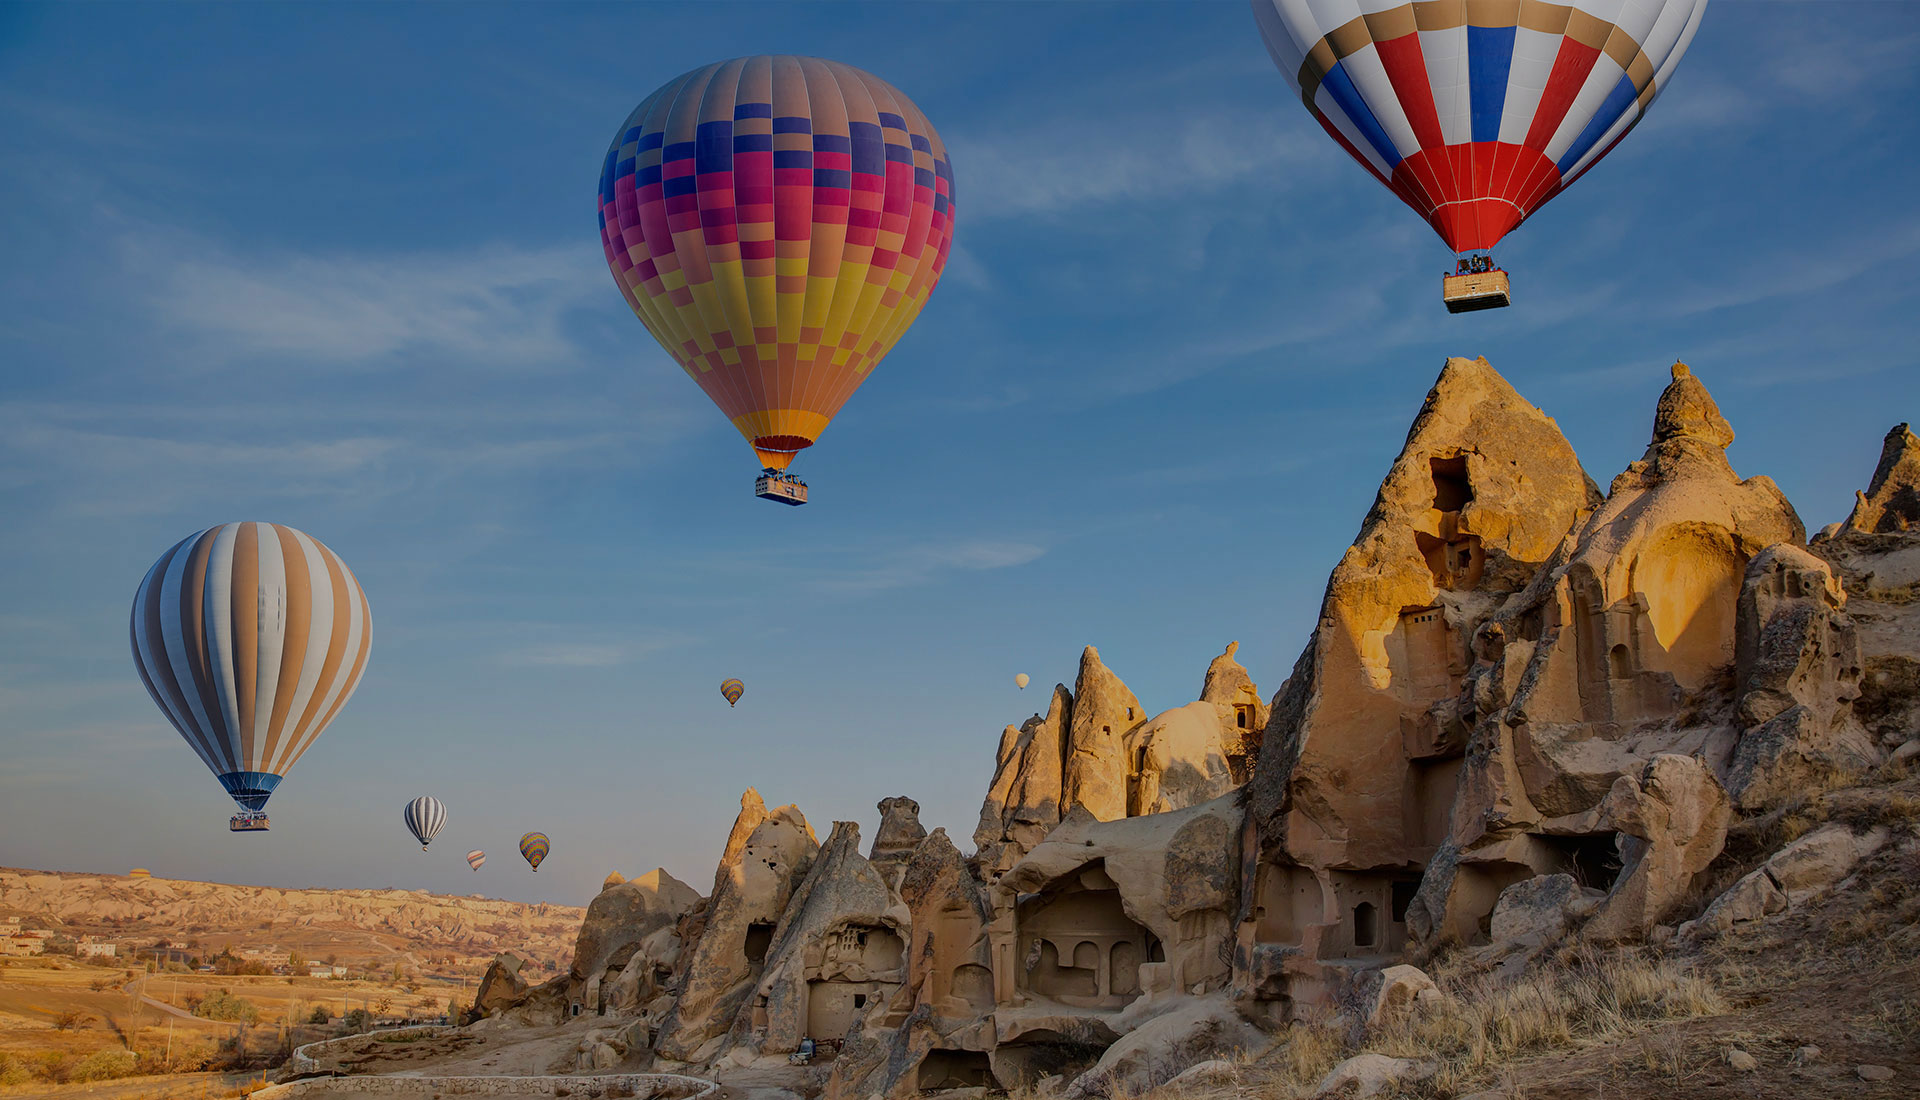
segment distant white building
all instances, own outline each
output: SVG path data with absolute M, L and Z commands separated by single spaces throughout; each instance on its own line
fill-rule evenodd
M 339 966 L 323 964 L 310 964 L 308 968 L 308 975 L 312 978 L 340 978 L 345 976 L 347 968 L 343 966 Z
M 42 938 L 19 934 L 0 935 L 0 955 L 15 957 L 34 956 L 44 954 L 45 942 Z
M 291 957 L 291 952 L 270 946 L 266 948 L 245 948 L 240 953 L 240 957 L 246 960 L 261 963 L 271 967 L 284 966 L 289 964 Z
M 117 953 L 117 944 L 108 942 L 97 942 L 86 936 L 80 943 L 76 944 L 75 955 L 81 957 L 115 957 Z

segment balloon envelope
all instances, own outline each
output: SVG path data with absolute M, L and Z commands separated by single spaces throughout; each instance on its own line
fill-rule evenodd
M 261 811 L 284 775 L 327 727 L 356 688 L 370 653 L 371 629 L 369 605 L 352 573 L 333 551 L 303 532 L 272 523 L 240 522 L 212 527 L 178 542 L 155 562 L 136 591 L 130 617 L 131 646 L 137 669 L 153 701 L 244 810 Z
M 731 707 L 744 695 L 744 683 L 738 679 L 726 679 L 721 686 L 721 693 Z
M 546 834 L 531 832 L 522 836 L 519 845 L 519 851 L 535 872 L 550 850 L 550 843 Z
M 1430 0 L 1395 5 L 1369 0 L 1251 0 L 1268 52 L 1325 131 L 1357 161 L 1423 217 L 1456 252 L 1487 249 L 1586 171 L 1633 127 L 1666 84 L 1698 27 L 1707 0 L 1577 0 L 1565 5 L 1516 0 L 1488 3 Z
M 446 812 L 444 804 L 432 796 L 421 796 L 408 803 L 403 812 L 403 819 L 408 829 L 421 844 L 424 851 L 445 824 Z
M 467 853 L 465 858 L 472 870 L 477 871 L 486 861 L 486 856 L 483 850 L 472 850 Z
M 1023 690 L 1030 682 L 1029 674 L 1021 673 L 1014 676 L 1014 681 L 1019 689 Z
M 951 247 L 954 181 L 943 142 L 916 106 L 887 82 L 851 66 L 815 58 L 782 55 L 739 58 L 703 66 L 670 81 L 640 103 L 616 133 L 603 162 L 598 215 L 606 260 L 632 311 L 754 447 L 763 466 L 784 470 L 799 450 L 809 446 L 915 319 L 937 282 Z

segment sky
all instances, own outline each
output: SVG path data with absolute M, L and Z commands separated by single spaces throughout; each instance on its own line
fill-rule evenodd
M 1733 466 L 1778 481 L 1811 530 L 1844 517 L 1891 424 L 1920 414 L 1920 223 L 1913 180 L 1920 137 L 1920 4 L 1715 2 L 1669 89 L 1625 143 L 1502 245 L 1514 308 L 1449 317 L 1437 299 L 1446 246 L 1324 136 L 1270 64 L 1245 2 L 0 6 L 0 760 L 0 865 L 298 886 L 406 888 L 585 904 L 606 874 L 664 868 L 705 892 L 744 787 L 800 807 L 823 840 L 834 820 L 858 821 L 870 842 L 881 797 L 906 793 L 967 851 L 1002 727 L 1032 713 L 1092 643 L 1152 712 L 1194 700 L 1208 661 L 1232 640 L 1265 694 L 1276 690 L 1308 637 L 1328 573 L 1352 538 L 1445 356 L 1483 356 L 1559 424 L 1601 486 L 1643 451 L 1670 362 L 1688 361 L 1736 428 Z M 628 310 L 604 266 L 593 205 L 603 153 L 633 105 L 672 76 L 715 59 L 772 51 L 827 56 L 873 71 L 912 97 L 944 137 L 956 174 L 956 247 L 920 319 L 799 464 L 814 503 L 790 510 L 753 499 L 751 452 Z M 126 617 L 138 581 L 167 546 L 204 527 L 243 518 L 290 524 L 324 541 L 354 569 L 373 608 L 373 652 L 359 691 L 273 797 L 271 833 L 230 835 L 228 799 L 145 694 L 128 653 Z M 406 838 L 400 808 L 421 792 L 444 799 L 450 820 L 426 854 Z M 554 846 L 538 876 L 515 857 L 517 837 L 537 828 Z M 730 675 L 748 685 L 736 709 L 717 690 Z M 475 846 L 493 857 L 477 875 L 460 858 Z

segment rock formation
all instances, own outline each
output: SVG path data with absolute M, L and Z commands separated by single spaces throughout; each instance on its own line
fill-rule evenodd
M 1893 427 L 1884 438 L 1881 455 L 1866 492 L 1856 494 L 1855 506 L 1847 519 L 1831 535 L 1835 536 L 1896 533 L 1907 531 L 1920 522 L 1920 441 L 1905 422 Z
M 1852 708 L 1860 693 L 1862 661 L 1844 590 L 1826 562 L 1794 544 L 1781 544 L 1765 550 L 1750 563 L 1740 597 L 1736 626 L 1736 715 L 1743 728 L 1728 775 L 1728 790 L 1745 809 L 1757 809 L 1817 785 L 1832 775 L 1860 772 L 1880 761 L 1871 734 L 1857 721 Z
M 918 817 L 920 805 L 904 795 L 882 799 L 877 805 L 881 818 L 868 859 L 891 882 L 910 860 L 914 849 L 928 836 Z
M 1228 764 L 1236 786 L 1245 783 L 1258 756 L 1265 728 L 1270 716 L 1270 709 L 1259 694 L 1257 684 L 1235 657 L 1238 645 L 1236 641 L 1229 643 L 1224 652 L 1211 662 L 1204 678 L 1200 701 L 1212 705 L 1218 714 L 1222 728 L 1222 743 L 1226 747 Z
M 663 1057 L 684 1063 L 710 1058 L 761 973 L 777 927 L 798 885 L 803 881 L 819 848 L 811 829 L 797 807 L 787 805 L 768 813 L 755 790 L 743 796 L 741 812 L 731 833 L 699 937 L 689 954 L 679 994 L 659 1028 L 656 1048 Z
M 1124 683 L 1103 664 L 1097 650 L 1089 644 L 1083 652 L 1074 691 L 1063 772 L 1060 803 L 1064 811 L 1080 805 L 1103 821 L 1127 816 L 1126 784 L 1127 770 L 1123 741 L 1128 731 L 1145 716 L 1137 699 Z
M 1685 897 L 1694 877 L 1707 868 L 1724 846 L 1730 814 L 1729 799 L 1709 769 L 1698 758 L 1662 753 L 1649 761 L 1638 777 L 1620 775 L 1601 806 L 1601 819 L 1616 832 L 1623 866 L 1616 882 L 1585 929 L 1588 937 L 1601 943 L 1642 938 Z
M 838 1042 L 856 1025 L 881 1012 L 905 980 L 909 914 L 882 872 L 859 852 L 859 829 L 853 822 L 837 822 L 792 899 L 773 936 L 766 963 L 752 997 L 735 1020 L 728 1045 L 757 1054 L 794 1052 L 807 1037 Z
M 1073 691 L 1056 684 L 1047 713 L 1005 730 L 996 759 L 996 767 L 974 836 L 979 868 L 988 881 L 1006 871 L 1037 846 L 1076 805 L 1102 821 L 1180 809 L 1213 799 L 1244 782 L 1268 715 L 1253 679 L 1234 658 L 1235 642 L 1208 667 L 1199 701 L 1147 718 L 1135 695 L 1104 664 L 1094 647 L 1085 648 Z
M 981 867 L 990 876 L 1005 870 L 1045 837 L 1061 818 L 1061 785 L 1073 696 L 1064 686 L 1056 684 L 1045 716 L 1035 715 L 1018 727 L 1008 726 L 1003 733 L 996 759 L 996 768 L 973 839 Z
M 638 878 L 611 883 L 590 904 L 580 929 L 570 970 L 569 1001 L 588 1013 L 631 1015 L 643 1009 L 663 988 L 678 958 L 680 944 L 672 935 L 675 926 L 703 899 L 692 889 L 660 868 Z
M 1406 914 L 1424 866 L 1450 839 L 1455 790 L 1481 709 L 1498 704 L 1497 694 L 1462 692 L 1474 657 L 1515 664 L 1539 637 L 1516 637 L 1513 656 L 1502 655 L 1506 637 L 1478 629 L 1564 548 L 1567 533 L 1600 499 L 1555 423 L 1520 397 L 1484 360 L 1449 359 L 1429 394 L 1352 547 L 1332 572 L 1315 633 L 1275 701 L 1249 791 L 1249 808 L 1259 854 L 1247 874 L 1236 961 L 1243 994 L 1284 1007 L 1293 999 L 1326 997 L 1366 960 L 1396 954 L 1407 946 Z M 1484 898 L 1488 914 L 1499 888 Z
M 1447 360 L 1355 538 L 1329 576 L 1316 628 L 1269 705 L 1231 644 L 1208 665 L 1198 700 L 1151 714 L 1088 645 L 1072 689 L 1056 684 L 1045 711 L 1003 731 L 969 858 L 941 830 L 925 831 L 912 798 L 887 797 L 867 856 L 853 823 L 838 822 L 822 848 L 794 806 L 771 811 L 748 790 L 708 900 L 659 873 L 607 887 L 588 910 L 564 993 L 589 1011 L 632 1019 L 615 1054 L 784 1080 L 828 1100 L 906 1100 L 933 1091 L 1032 1087 L 1068 1099 L 1142 1093 L 1203 1062 L 1212 1081 L 1232 1079 L 1231 1058 L 1289 1021 L 1339 1010 L 1358 1028 L 1375 1027 L 1443 996 L 1414 963 L 1442 947 L 1460 947 L 1497 976 L 1514 976 L 1560 944 L 1711 937 L 1820 894 L 1890 838 L 1888 829 L 1828 824 L 1761 861 L 1728 868 L 1730 828 L 1757 829 L 1815 786 L 1920 752 L 1920 439 L 1898 427 L 1852 516 L 1806 545 L 1800 517 L 1767 477 L 1739 478 L 1725 456 L 1734 433 L 1703 384 L 1678 363 L 1655 409 L 1649 446 L 1601 495 L 1555 424 L 1481 360 Z M 482 985 L 483 1004 L 531 1020 L 559 995 L 554 983 L 531 990 L 504 956 Z M 1335 1067 L 1328 1088 L 1425 1079 L 1433 1065 L 1364 1055 Z

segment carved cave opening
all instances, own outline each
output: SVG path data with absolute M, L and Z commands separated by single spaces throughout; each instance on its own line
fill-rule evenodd
M 1555 870 L 1573 876 L 1580 886 L 1605 890 L 1612 887 L 1623 867 L 1614 832 L 1575 836 L 1542 835 L 1535 838 L 1552 851 L 1562 865 Z
M 1340 916 L 1339 927 L 1331 930 L 1322 940 L 1322 957 L 1366 958 L 1391 954 L 1405 950 L 1409 939 L 1405 922 L 1407 909 L 1418 886 L 1418 872 L 1354 872 L 1332 871 L 1330 877 Z
M 1353 907 L 1351 921 L 1353 931 L 1352 935 L 1354 947 L 1371 947 L 1376 945 L 1379 937 L 1376 906 L 1369 902 L 1361 902 Z
M 1039 996 L 1086 1008 L 1119 1008 L 1136 998 L 1142 991 L 1138 968 L 1151 958 L 1158 942 L 1148 930 L 1127 916 L 1116 884 L 1104 871 L 1104 861 L 1097 860 L 1065 876 L 1024 901 L 1017 912 L 1018 934 L 1016 949 L 1024 963 L 1016 974 L 1017 987 Z
M 1432 457 L 1429 461 L 1434 491 L 1433 509 L 1442 512 L 1458 512 L 1475 499 L 1464 454 L 1450 457 Z
M 748 962 L 755 965 L 764 963 L 773 938 L 775 924 L 768 922 L 754 922 L 749 924 L 743 946 L 744 953 Z
M 987 1052 L 936 1048 L 928 1052 L 919 1065 L 915 1083 L 921 1091 L 929 1091 L 954 1088 L 997 1087 Z
M 1324 921 L 1324 905 L 1321 887 L 1313 871 L 1297 866 L 1268 862 L 1261 865 L 1257 874 L 1254 914 L 1256 942 L 1295 945 L 1301 942 L 1308 927 Z

